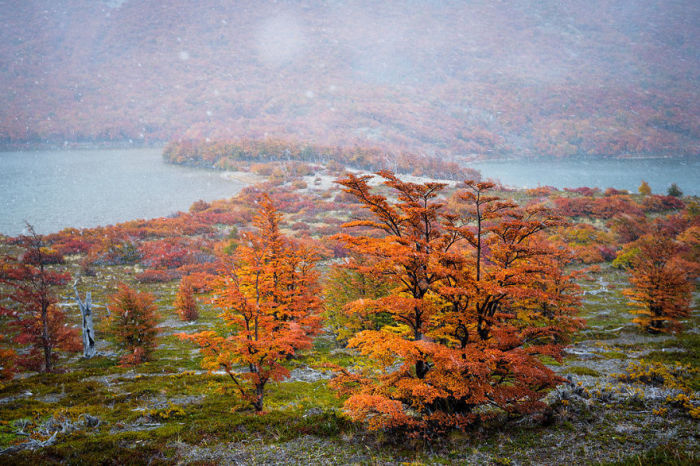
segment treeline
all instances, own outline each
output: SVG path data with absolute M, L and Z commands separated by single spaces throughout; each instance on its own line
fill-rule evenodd
M 345 167 L 372 171 L 389 170 L 398 173 L 441 179 L 454 180 L 472 179 L 479 180 L 481 176 L 479 171 L 461 166 L 456 162 L 439 158 L 435 156 L 419 155 L 405 152 L 389 153 L 380 149 L 356 146 L 351 148 L 307 144 L 278 139 L 239 139 L 235 140 L 206 141 L 202 140 L 186 140 L 170 142 L 164 149 L 163 156 L 170 163 L 182 164 L 223 169 L 236 169 L 239 162 L 285 162 L 300 161 L 327 165 L 335 163 Z

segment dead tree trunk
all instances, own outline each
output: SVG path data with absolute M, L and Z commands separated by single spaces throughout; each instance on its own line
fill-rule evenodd
M 91 293 L 87 291 L 85 301 L 81 301 L 77 286 L 78 280 L 76 280 L 73 285 L 75 292 L 76 301 L 80 309 L 82 317 L 82 336 L 84 352 L 84 358 L 92 358 L 96 353 L 95 342 L 95 338 L 93 324 L 93 316 L 91 298 Z

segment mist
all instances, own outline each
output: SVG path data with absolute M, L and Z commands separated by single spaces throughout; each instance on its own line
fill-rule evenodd
M 128 142 L 134 144 L 156 144 L 179 138 L 273 137 L 340 146 L 371 145 L 388 150 L 482 158 L 506 157 L 633 156 L 697 156 L 700 151 L 700 127 L 697 96 L 700 6 L 693 1 L 546 2 L 367 2 L 363 1 L 231 2 L 209 0 L 200 2 L 116 1 L 62 1 L 4 2 L 2 24 L 0 136 L 7 147 L 31 143 Z

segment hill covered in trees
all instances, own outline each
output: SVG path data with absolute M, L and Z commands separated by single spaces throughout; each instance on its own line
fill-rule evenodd
M 7 147 L 31 143 L 116 142 L 153 143 L 184 139 L 280 138 L 331 146 L 368 146 L 399 152 L 484 156 L 565 156 L 700 155 L 700 114 L 698 100 L 700 5 L 691 1 L 553 1 L 389 2 L 311 0 L 296 2 L 202 0 L 197 2 L 141 0 L 40 0 L 1 3 L 0 54 L 0 142 Z

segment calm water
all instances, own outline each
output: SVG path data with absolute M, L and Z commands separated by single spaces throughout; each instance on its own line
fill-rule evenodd
M 23 232 L 25 219 L 41 233 L 54 232 L 66 227 L 86 227 L 111 224 L 131 219 L 159 217 L 186 209 L 197 199 L 211 200 L 231 197 L 243 187 L 242 183 L 225 179 L 221 172 L 169 165 L 162 162 L 160 149 L 117 149 L 17 152 L 0 152 L 0 233 L 15 235 Z M 480 162 L 471 165 L 482 171 L 485 178 L 497 178 L 507 185 L 527 187 L 550 185 L 560 188 L 584 186 L 636 190 L 642 179 L 647 180 L 655 193 L 665 193 L 669 185 L 675 182 L 687 194 L 700 195 L 700 160 L 682 159 L 648 159 L 644 160 L 602 160 L 597 162 L 581 160 Z
M 193 202 L 199 199 L 210 200 L 230 197 L 244 187 L 242 183 L 225 179 L 220 172 L 170 165 L 162 162 L 160 149 L 117 149 L 113 150 L 81 150 L 14 152 L 0 152 L 0 233 L 15 235 L 23 232 L 25 219 L 41 233 L 54 232 L 66 227 L 87 227 L 111 224 L 132 219 L 157 217 L 188 209 Z
M 646 180 L 654 193 L 665 194 L 671 183 L 676 183 L 686 195 L 700 195 L 700 159 L 660 159 L 624 159 L 591 161 L 587 160 L 541 161 L 492 161 L 469 164 L 481 171 L 484 178 L 495 178 L 507 185 L 530 188 L 548 185 L 559 188 L 588 186 L 601 188 L 614 187 L 618 189 L 625 189 L 636 192 L 642 180 Z

